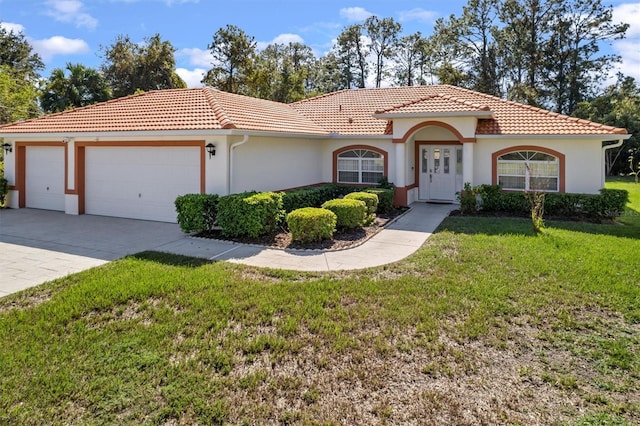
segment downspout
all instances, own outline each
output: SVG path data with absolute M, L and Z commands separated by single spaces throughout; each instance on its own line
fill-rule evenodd
M 602 160 L 601 181 L 601 182 L 603 189 L 606 181 L 606 150 L 619 147 L 623 144 L 624 140 L 625 139 L 619 139 L 618 142 L 614 143 L 615 144 L 605 145 L 602 149 L 603 155 Z
M 234 159 L 234 152 L 235 148 L 246 143 L 249 139 L 249 135 L 245 134 L 242 140 L 238 142 L 234 143 L 230 146 L 229 163 L 228 168 L 228 178 L 227 182 L 228 182 L 227 194 L 231 194 L 232 184 L 233 171 Z

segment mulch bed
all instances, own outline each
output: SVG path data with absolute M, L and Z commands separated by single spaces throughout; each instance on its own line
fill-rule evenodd
M 258 245 L 273 248 L 284 249 L 307 250 L 323 250 L 332 251 L 339 250 L 356 246 L 367 240 L 376 234 L 381 230 L 391 221 L 406 211 L 406 209 L 398 209 L 386 214 L 377 214 L 375 218 L 374 223 L 370 226 L 351 229 L 340 229 L 335 232 L 332 239 L 318 242 L 308 243 L 292 242 L 291 233 L 282 227 L 278 232 L 271 234 L 255 238 L 243 237 L 235 238 L 231 238 L 223 236 L 220 230 L 207 231 L 196 234 L 195 237 L 231 241 L 240 243 Z

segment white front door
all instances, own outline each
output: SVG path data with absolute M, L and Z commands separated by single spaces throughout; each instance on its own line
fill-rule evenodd
M 457 164 L 457 148 L 454 146 L 429 146 L 420 146 L 420 168 L 419 199 L 429 201 L 455 201 Z

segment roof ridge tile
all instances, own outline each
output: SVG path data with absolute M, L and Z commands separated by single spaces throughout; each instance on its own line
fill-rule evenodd
M 207 101 L 210 106 L 213 113 L 223 129 L 236 129 L 237 127 L 229 117 L 223 107 L 222 107 L 213 93 L 213 89 L 209 88 L 202 88 L 203 93 Z

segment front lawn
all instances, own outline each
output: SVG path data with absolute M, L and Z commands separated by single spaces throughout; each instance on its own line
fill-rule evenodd
M 607 179 L 606 187 L 610 189 L 623 189 L 628 191 L 629 193 L 630 200 L 624 215 L 619 219 L 621 223 L 633 224 L 640 227 L 640 183 L 636 184 L 633 177 L 612 177 Z
M 640 422 L 640 224 L 608 225 L 549 221 L 544 235 L 534 236 L 529 219 L 454 217 L 448 219 L 420 251 L 406 260 L 390 266 L 354 272 L 312 274 L 264 270 L 155 253 L 139 254 L 0 300 L 0 424 L 507 424 L 632 425 Z

